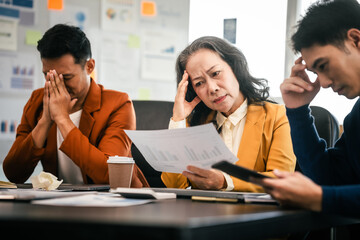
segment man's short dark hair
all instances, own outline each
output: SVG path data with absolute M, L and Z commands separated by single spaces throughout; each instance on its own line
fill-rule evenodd
M 310 6 L 305 15 L 298 23 L 296 32 L 292 37 L 293 50 L 300 53 L 301 49 L 310 47 L 316 44 L 323 46 L 329 44 L 339 47 L 344 47 L 344 41 L 347 37 L 348 30 L 352 28 L 360 29 L 360 4 L 355 0 L 333 0 L 331 1 L 319 1 Z
M 66 54 L 71 54 L 74 58 L 76 64 L 81 64 L 83 67 L 87 60 L 87 59 L 91 58 L 91 46 L 89 41 L 84 32 L 80 28 L 63 24 L 57 24 L 45 32 L 44 36 L 38 42 L 37 48 L 40 53 L 41 58 L 50 59 L 58 58 Z

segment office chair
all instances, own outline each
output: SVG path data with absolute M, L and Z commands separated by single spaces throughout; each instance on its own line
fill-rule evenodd
M 327 147 L 333 147 L 336 141 L 339 137 L 340 129 L 337 119 L 330 112 L 324 108 L 319 106 L 310 106 L 311 114 L 314 118 L 314 123 L 317 131 L 320 138 L 324 139 L 326 141 Z M 298 239 L 304 240 L 323 239 L 323 238 L 335 240 L 337 235 L 339 235 L 337 232 L 338 228 L 332 227 L 333 228 L 307 232 L 305 233 L 294 234 L 289 237 L 289 240 L 300 240 Z M 301 171 L 300 166 L 296 163 L 295 171 Z
M 315 125 L 316 128 L 318 132 L 319 136 L 325 140 L 327 144 L 327 147 L 333 147 L 336 141 L 339 137 L 340 127 L 339 129 L 339 124 L 336 118 L 327 110 L 321 107 L 317 106 L 310 106 L 311 111 L 311 115 L 314 117 Z
M 314 117 L 314 123 L 320 137 L 324 139 L 327 143 L 327 147 L 334 147 L 336 140 L 340 137 L 340 133 L 339 126 L 337 119 L 327 110 L 321 107 L 317 106 L 310 106 L 312 116 Z M 342 239 L 346 240 L 351 239 L 358 238 L 360 234 L 359 227 L 360 227 L 359 223 L 354 225 L 347 225 L 338 227 L 334 227 L 322 231 L 320 230 L 317 232 L 313 230 L 305 240 L 319 239 L 325 236 L 329 239 L 335 240 L 336 239 Z
M 168 125 L 171 117 L 172 117 L 173 105 L 175 103 L 168 101 L 155 101 L 137 100 L 133 100 L 134 107 L 136 116 L 136 130 L 151 130 L 168 129 Z M 133 159 L 144 174 L 151 188 L 152 187 L 165 187 L 161 179 L 161 173 L 152 168 L 148 163 L 134 144 L 132 144 L 131 150 Z
M 334 115 L 332 115 L 329 111 L 322 107 L 318 106 L 310 106 L 311 111 L 311 115 L 314 117 L 314 121 L 316 129 L 320 138 L 324 139 L 326 141 L 327 147 L 332 147 L 334 146 L 336 141 L 339 137 L 340 128 L 337 120 Z M 296 163 L 295 171 L 299 171 L 301 172 L 300 166 Z

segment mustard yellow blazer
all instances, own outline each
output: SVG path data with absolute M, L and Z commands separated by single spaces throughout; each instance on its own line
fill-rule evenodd
M 262 173 L 271 176 L 275 176 L 272 172 L 275 168 L 284 171 L 293 172 L 295 168 L 296 158 L 293 152 L 292 143 L 290 133 L 290 128 L 284 106 L 267 102 L 262 105 L 258 105 L 252 104 L 248 106 L 246 120 L 242 137 L 237 155 L 238 160 L 236 164 Z M 162 180 L 167 187 L 172 188 L 186 188 L 191 184 L 192 188 L 196 188 L 195 184 L 189 181 L 186 177 L 181 174 L 164 172 L 161 176 Z M 234 191 L 257 192 L 264 192 L 262 187 L 231 177 L 234 183 Z

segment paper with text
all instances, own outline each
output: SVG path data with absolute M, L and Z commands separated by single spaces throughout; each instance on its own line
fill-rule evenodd
M 87 207 L 125 207 L 139 205 L 149 203 L 153 200 L 145 199 L 129 199 L 120 197 L 116 194 L 108 193 L 94 193 L 92 194 L 85 194 L 80 196 L 66 197 L 49 199 L 41 200 L 35 200 L 30 203 L 39 205 L 62 206 L 66 206 Z
M 126 133 L 136 146 L 149 164 L 156 170 L 162 172 L 182 173 L 188 165 L 192 165 L 209 170 L 213 164 L 222 160 L 226 160 L 234 164 L 238 160 L 227 147 L 216 130 L 212 123 L 204 125 L 186 128 L 163 130 L 125 130 Z

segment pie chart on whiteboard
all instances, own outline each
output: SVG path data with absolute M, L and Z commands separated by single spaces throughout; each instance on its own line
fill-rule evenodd
M 106 12 L 107 17 L 110 19 L 114 19 L 116 15 L 116 13 L 114 9 L 110 8 L 108 8 Z

